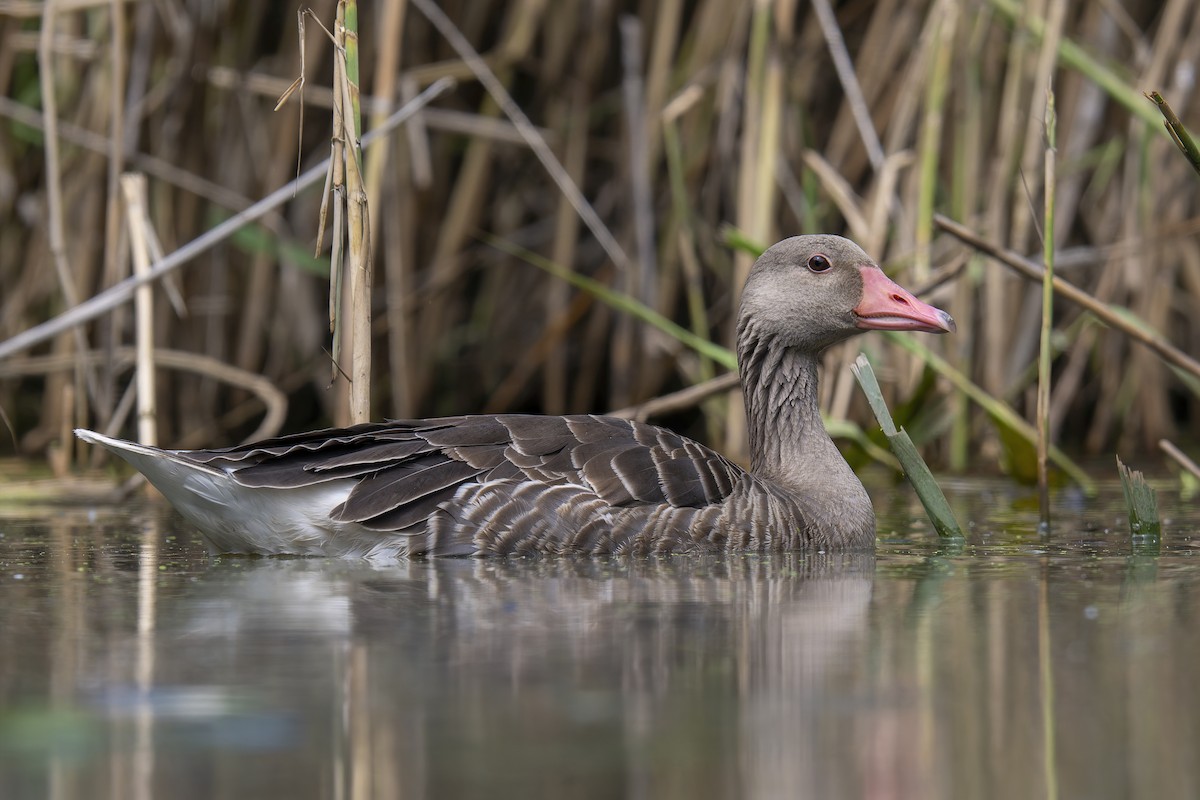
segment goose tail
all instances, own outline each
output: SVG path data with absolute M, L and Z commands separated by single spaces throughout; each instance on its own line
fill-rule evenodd
M 201 473 L 214 477 L 225 477 L 224 473 L 210 467 L 182 457 L 174 452 L 155 447 L 107 436 L 87 429 L 79 428 L 74 430 L 75 435 L 82 440 L 91 444 L 99 445 L 126 461 L 141 473 L 162 491 L 161 480 L 177 479 L 180 473 Z

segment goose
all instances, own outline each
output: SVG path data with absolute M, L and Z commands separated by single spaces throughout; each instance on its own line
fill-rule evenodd
M 896 284 L 854 242 L 831 234 L 788 237 L 765 251 L 752 267 L 744 287 L 737 326 L 737 348 L 748 426 L 750 465 L 748 470 L 701 444 L 659 426 L 601 415 L 475 415 L 369 423 L 284 436 L 223 449 L 166 450 L 77 429 L 79 438 L 107 448 L 139 470 L 218 553 L 389 558 L 432 556 L 591 555 L 804 550 L 869 550 L 875 543 L 875 515 L 867 492 L 823 427 L 818 404 L 818 362 L 831 345 L 868 330 L 954 332 L 954 319 Z

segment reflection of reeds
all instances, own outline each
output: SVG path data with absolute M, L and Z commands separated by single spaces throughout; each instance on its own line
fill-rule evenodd
M 942 211 L 1004 250 L 1026 255 L 1040 250 L 1033 209 L 1043 200 L 1041 103 L 1052 79 L 1058 108 L 1056 274 L 1126 322 L 1105 328 L 1056 287 L 1050 431 L 1065 449 L 1143 449 L 1171 437 L 1197 414 L 1195 386 L 1129 340 L 1169 342 L 1184 357 L 1199 344 L 1200 246 L 1193 239 L 1198 184 L 1139 90 L 1159 86 L 1186 125 L 1195 118 L 1175 67 L 1200 47 L 1200 28 L 1184 24 L 1185 4 L 1127 3 L 1121 7 L 1047 2 L 1043 21 L 1009 0 L 974 5 L 922 0 L 865 5 L 706 1 L 588 5 L 414 0 L 361 20 L 361 105 L 368 129 L 440 77 L 462 84 L 360 163 L 374 240 L 374 417 L 490 410 L 584 411 L 626 406 L 715 376 L 721 366 L 484 241 L 487 233 L 625 293 L 694 334 L 728 345 L 738 289 L 750 257 L 723 246 L 722 226 L 729 221 L 758 243 L 801 231 L 851 232 L 902 281 L 918 284 L 941 267 L 967 266 L 931 297 L 960 320 L 960 334 L 932 344 L 952 368 L 1032 421 L 1039 293 L 946 233 L 935 215 Z M 307 39 L 305 115 L 270 107 L 301 67 L 293 18 L 272 4 L 244 4 L 190 18 L 157 4 L 97 4 L 85 10 L 9 4 L 0 21 L 0 343 L 111 286 L 130 247 L 112 169 L 136 168 L 148 175 L 147 222 L 169 253 L 282 185 L 327 148 L 333 51 L 322 35 Z M 318 198 L 305 192 L 261 219 L 262 229 L 221 243 L 176 274 L 190 314 L 180 319 L 160 302 L 152 320 L 159 347 L 196 353 L 263 376 L 292 397 L 291 425 L 304 428 L 335 418 L 323 317 L 326 289 L 299 253 L 315 239 Z M 108 424 L 122 394 L 116 368 L 87 357 L 76 370 L 0 377 L 0 404 L 29 453 L 42 453 L 70 423 Z M 945 384 L 952 397 L 903 422 L 917 440 L 959 467 L 995 463 L 1006 443 L 989 416 Z M 156 397 L 160 438 L 172 442 L 254 399 L 210 376 L 162 373 Z M 112 348 L 132 340 L 130 314 L 96 320 L 37 345 L 45 357 Z M 884 390 L 903 397 L 919 385 L 920 371 L 905 351 L 876 337 L 862 346 L 887 350 Z M 838 349 L 825 396 L 834 414 L 868 419 L 843 369 L 854 353 Z M 735 404 L 712 398 L 693 417 L 696 433 L 737 444 Z M 239 438 L 254 424 L 243 421 L 210 440 Z M 321 0 L 312 14 L 331 21 L 337 3 Z

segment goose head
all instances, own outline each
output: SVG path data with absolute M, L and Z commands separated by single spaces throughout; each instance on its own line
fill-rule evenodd
M 922 301 L 887 277 L 878 265 L 856 243 L 836 235 L 807 235 L 788 238 L 765 250 L 752 269 L 744 286 L 739 322 L 739 339 L 747 335 L 775 346 L 817 354 L 836 343 L 868 330 L 921 331 L 935 333 L 955 332 L 955 322 L 949 314 Z

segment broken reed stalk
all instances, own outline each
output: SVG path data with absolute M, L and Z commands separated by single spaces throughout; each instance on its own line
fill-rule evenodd
M 1147 484 L 1142 472 L 1129 469 L 1117 455 L 1116 460 L 1127 506 L 1131 536 L 1135 544 L 1158 541 L 1161 535 L 1161 525 L 1158 514 L 1155 490 Z
M 1053 324 L 1053 288 L 1055 246 L 1056 136 L 1056 120 L 1053 88 L 1048 86 L 1046 94 L 1045 117 L 1044 196 L 1043 251 L 1044 269 L 1042 283 L 1042 304 L 1036 412 L 1037 420 L 1037 473 L 1040 519 L 1044 527 L 1050 525 L 1049 479 L 1048 474 L 1048 454 L 1050 438 L 1051 348 L 1051 336 Z
M 156 392 L 154 359 L 153 288 L 149 283 L 144 283 L 137 288 L 135 295 L 135 332 L 138 442 L 152 446 L 157 445 L 157 423 L 155 405 Z M 125 203 L 134 274 L 143 277 L 151 270 L 150 248 L 146 231 L 148 222 L 146 199 L 147 182 L 143 174 L 127 173 L 121 176 L 120 184 Z
M 342 101 L 345 171 L 345 194 L 349 260 L 345 267 L 349 272 L 351 311 L 351 356 L 349 418 L 351 424 L 370 421 L 372 346 L 371 298 L 373 285 L 368 200 L 364 189 L 360 135 L 361 117 L 359 93 L 358 22 L 357 3 L 352 0 L 339 0 L 337 36 L 342 44 L 337 50 L 337 59 L 342 61 L 339 85 Z
M 347 141 L 345 130 L 347 115 L 343 87 L 345 66 L 344 27 L 344 3 L 339 2 L 334 28 L 334 104 L 332 117 L 331 156 L 319 217 L 319 229 L 316 246 L 318 256 L 322 245 L 322 238 L 330 202 L 333 214 L 330 244 L 330 272 L 329 325 L 332 338 L 330 386 L 336 385 L 340 374 L 346 374 L 342 366 L 347 330 L 341 322 L 345 301 L 345 291 L 347 271 L 344 253 L 345 209 L 344 205 L 346 161 L 345 152 Z M 349 420 L 349 396 L 338 392 L 335 396 L 333 417 L 335 425 L 346 425 Z
M 330 263 L 329 324 L 332 337 L 331 384 L 336 384 L 339 375 L 346 375 L 342 355 L 348 343 L 350 367 L 348 394 L 335 396 L 334 422 L 341 426 L 370 420 L 371 328 L 370 300 L 372 284 L 370 256 L 369 215 L 363 177 L 360 135 L 361 121 L 358 80 L 357 4 L 351 0 L 338 0 L 333 33 L 329 32 L 309 9 L 301 13 L 299 29 L 302 53 L 304 49 L 304 13 L 312 16 L 334 44 L 333 108 L 330 161 L 319 215 L 316 254 L 320 254 L 330 199 L 333 205 Z M 303 90 L 303 73 L 285 92 L 276 107 L 280 107 L 295 89 Z M 342 316 L 347 304 L 350 318 L 348 330 Z M 349 295 L 344 294 L 348 283 Z

